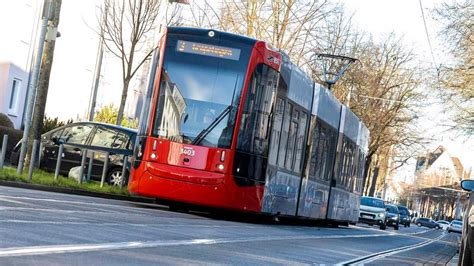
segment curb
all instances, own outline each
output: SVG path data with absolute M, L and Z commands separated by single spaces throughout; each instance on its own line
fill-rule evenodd
M 8 181 L 0 180 L 0 186 L 28 189 L 50 192 L 68 194 L 100 198 L 118 200 L 125 201 L 129 201 L 143 203 L 155 203 L 155 200 L 152 198 L 141 197 L 135 196 L 127 196 L 96 192 L 89 191 L 77 189 L 68 188 L 60 187 L 54 187 L 43 185 L 26 183 L 20 182 Z

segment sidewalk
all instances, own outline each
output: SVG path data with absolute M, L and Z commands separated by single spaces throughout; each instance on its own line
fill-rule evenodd
M 459 253 L 456 253 L 453 257 L 447 264 L 447 265 L 452 266 L 456 266 L 458 265 Z

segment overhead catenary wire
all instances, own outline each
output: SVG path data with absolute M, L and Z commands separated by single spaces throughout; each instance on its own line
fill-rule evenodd
M 428 44 L 434 67 L 436 71 L 437 77 L 438 89 L 440 86 L 440 68 L 437 63 L 436 60 L 433 50 L 431 39 L 429 35 L 428 29 L 423 8 L 422 0 L 419 0 L 419 4 L 421 12 L 421 14 L 424 26 L 424 29 Z

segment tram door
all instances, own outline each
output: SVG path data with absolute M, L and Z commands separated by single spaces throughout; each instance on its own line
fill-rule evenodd
M 279 96 L 276 101 L 271 132 L 268 162 L 266 173 L 266 185 L 264 197 L 263 212 L 275 214 L 290 215 L 295 215 L 296 211 L 304 157 L 305 141 L 308 118 L 307 111 L 291 101 L 283 97 Z

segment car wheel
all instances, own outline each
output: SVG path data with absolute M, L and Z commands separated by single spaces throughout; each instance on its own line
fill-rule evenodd
M 435 229 L 438 230 L 441 228 L 439 226 L 435 226 Z
M 386 224 L 382 224 L 381 226 L 380 224 L 380 229 L 382 230 L 386 230 Z
M 394 227 L 395 230 L 399 230 L 399 224 L 397 223 Z
M 109 172 L 108 177 L 108 183 L 111 185 L 116 186 L 120 186 L 122 182 L 122 169 L 117 167 L 116 168 L 112 168 Z
M 421 223 L 419 223 L 415 224 L 419 227 L 421 227 Z

